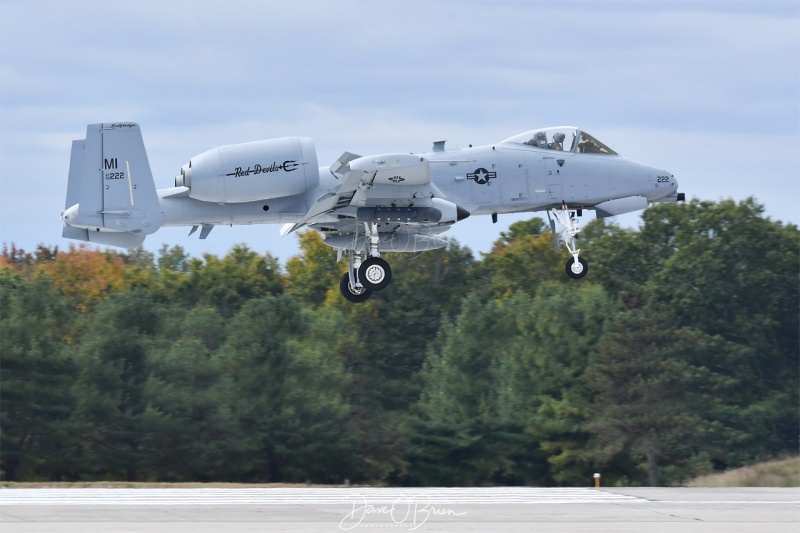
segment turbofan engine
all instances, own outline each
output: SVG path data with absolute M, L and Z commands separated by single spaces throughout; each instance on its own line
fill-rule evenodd
M 313 139 L 302 137 L 288 137 L 220 147 L 205 152 L 193 158 L 181 168 L 181 174 L 175 178 L 175 187 L 188 187 L 190 197 L 202 201 L 228 203 L 235 203 L 265 200 L 296 195 L 319 185 L 319 172 Z

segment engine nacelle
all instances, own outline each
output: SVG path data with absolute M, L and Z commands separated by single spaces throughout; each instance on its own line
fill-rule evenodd
M 319 186 L 319 172 L 315 147 L 312 139 L 303 137 L 288 137 L 220 147 L 205 152 L 193 158 L 181 168 L 181 175 L 175 177 L 175 187 L 188 187 L 190 197 L 201 201 L 231 203 L 265 200 L 296 195 Z

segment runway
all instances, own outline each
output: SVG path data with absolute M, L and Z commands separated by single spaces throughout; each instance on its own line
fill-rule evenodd
M 508 487 L 494 488 L 308 488 L 110 489 L 78 488 L 66 489 L 0 489 L 0 529 L 5 533 L 63 532 L 67 533 L 108 531 L 201 533 L 223 531 L 252 532 L 277 531 L 319 532 L 386 530 L 396 531 L 483 531 L 502 532 L 535 531 L 559 533 L 576 532 L 746 532 L 800 532 L 800 489 L 774 489 L 752 488 L 733 489 L 665 488 L 617 489 Z

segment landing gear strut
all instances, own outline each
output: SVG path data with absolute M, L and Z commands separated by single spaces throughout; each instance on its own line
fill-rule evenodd
M 588 264 L 584 258 L 578 256 L 580 251 L 576 246 L 576 242 L 577 236 L 580 230 L 576 216 L 576 211 L 569 211 L 567 207 L 566 203 L 562 203 L 562 209 L 551 209 L 548 215 L 555 245 L 558 250 L 562 242 L 565 245 L 572 256 L 567 261 L 565 266 L 566 272 L 572 279 L 582 279 L 588 272 Z M 556 220 L 563 230 L 559 236 L 556 232 L 555 224 Z M 555 222 L 550 216 L 551 212 L 555 218 Z
M 369 253 L 368 258 L 362 262 L 362 253 L 354 250 L 347 250 L 349 261 L 348 273 L 343 276 L 340 283 L 340 289 L 344 297 L 351 302 L 358 303 L 365 301 L 371 296 L 372 292 L 382 290 L 388 286 L 392 278 L 392 271 L 388 262 L 381 258 L 378 250 L 379 238 L 377 223 L 365 223 Z
M 357 252 L 349 251 L 350 263 L 348 271 L 341 279 L 340 288 L 343 296 L 348 300 L 355 303 L 359 303 L 368 299 L 374 291 L 379 291 L 388 286 L 392 278 L 391 266 L 383 259 L 379 257 L 370 257 L 362 262 L 360 256 Z
M 360 268 L 363 264 L 361 260 L 361 254 L 351 250 L 347 250 L 349 263 L 348 272 L 344 274 L 340 281 L 340 290 L 345 299 L 354 303 L 360 303 L 365 301 L 372 295 L 372 290 L 361 282 L 360 277 Z M 340 259 L 342 252 L 340 249 Z

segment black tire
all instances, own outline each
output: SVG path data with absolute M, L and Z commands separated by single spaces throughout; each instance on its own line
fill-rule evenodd
M 344 274 L 340 282 L 340 290 L 345 299 L 354 303 L 360 303 L 365 301 L 372 295 L 372 290 L 366 287 L 359 289 L 354 289 L 350 284 L 349 274 Z
M 575 264 L 574 258 L 570 257 L 567 261 L 565 267 L 567 273 L 570 278 L 575 279 L 580 279 L 586 276 L 588 272 L 589 267 L 587 262 L 581 257 L 578 258 L 578 264 Z
M 392 278 L 392 273 L 390 265 L 384 260 L 378 257 L 371 257 L 362 263 L 359 269 L 359 279 L 364 286 L 374 291 L 378 291 L 383 289 L 388 286 Z

